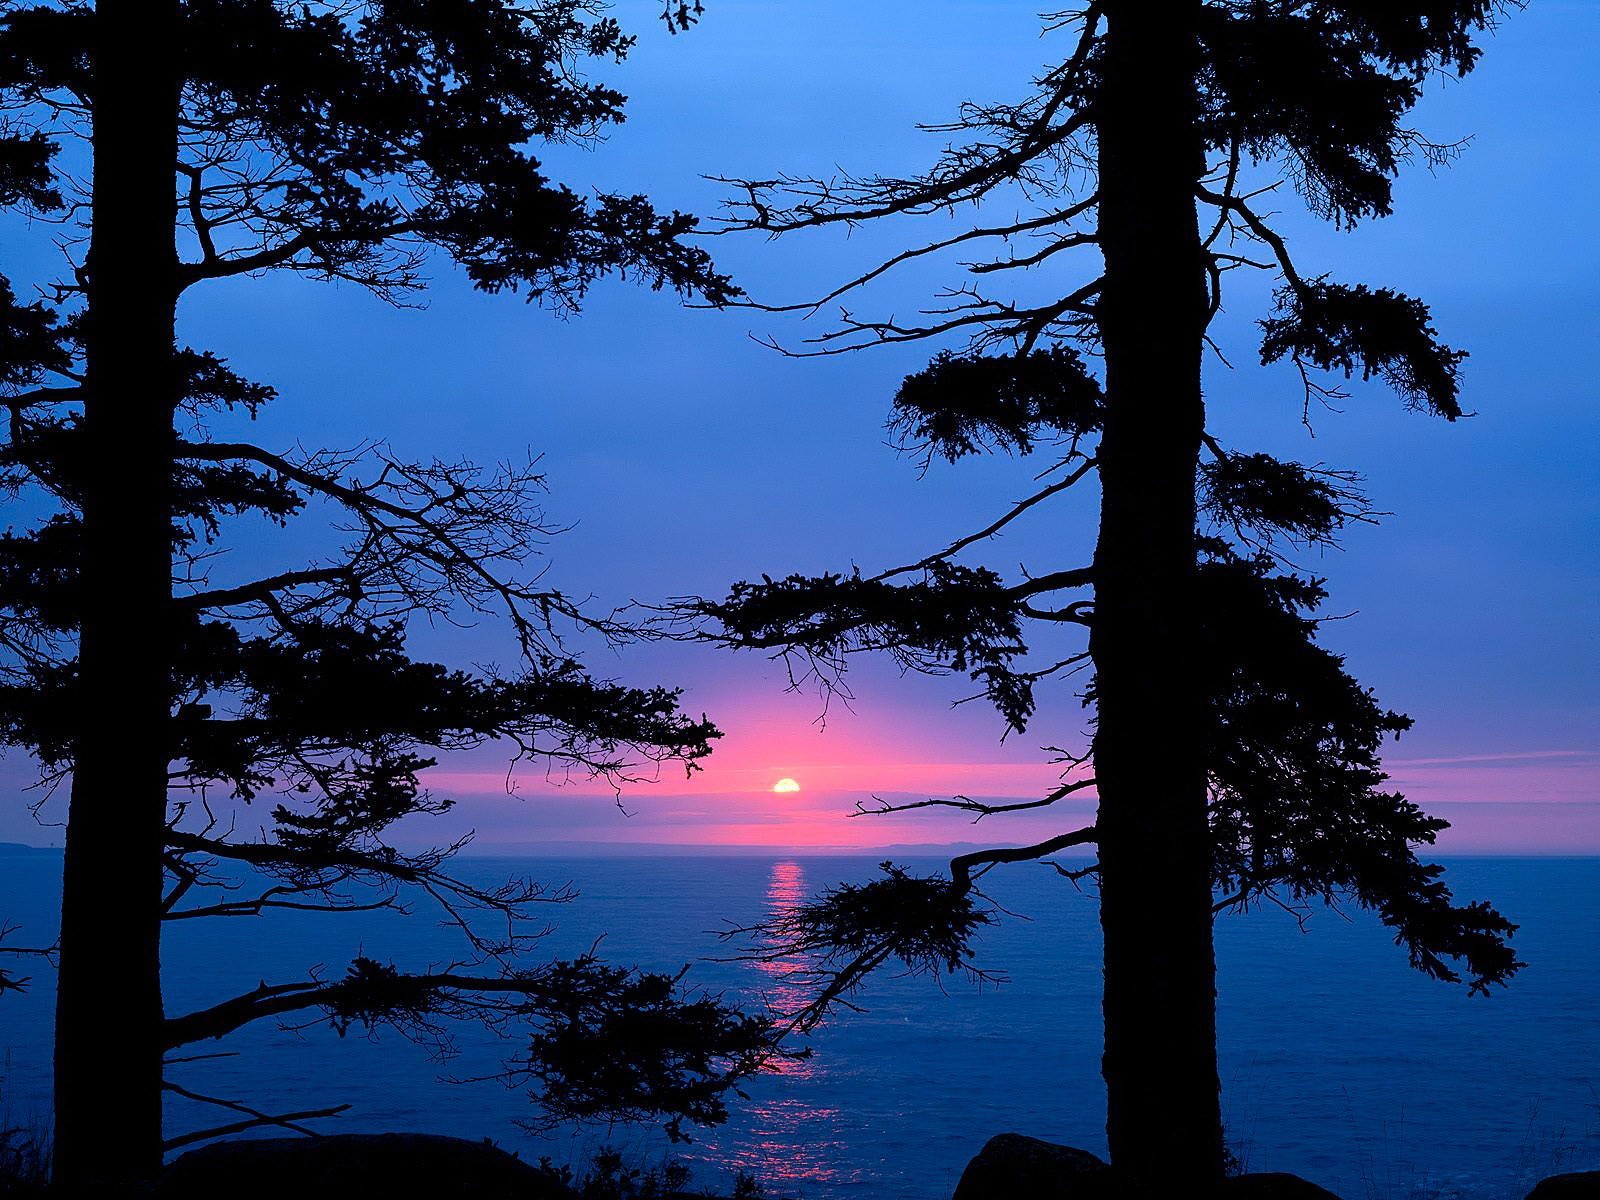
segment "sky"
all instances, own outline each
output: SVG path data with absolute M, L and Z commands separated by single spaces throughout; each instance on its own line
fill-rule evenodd
M 1211 428 L 1229 445 L 1360 470 L 1385 520 L 1305 567 L 1328 578 L 1338 621 L 1323 636 L 1386 701 L 1418 721 L 1386 760 L 1399 788 L 1455 824 L 1442 845 L 1458 852 L 1600 852 L 1600 410 L 1594 402 L 1600 370 L 1599 169 L 1589 141 L 1600 115 L 1591 51 L 1600 32 L 1600 3 L 1536 0 L 1488 40 L 1482 65 L 1463 82 L 1437 81 L 1415 120 L 1436 141 L 1471 140 L 1449 170 L 1411 169 L 1397 188 L 1397 216 L 1343 234 L 1315 223 L 1287 196 L 1277 217 L 1304 268 L 1424 296 L 1447 340 L 1468 349 L 1463 400 L 1475 416 L 1452 425 L 1405 412 L 1387 392 L 1355 386 L 1343 412 L 1320 414 L 1308 433 L 1291 373 L 1255 368 L 1250 329 L 1269 299 L 1259 287 L 1234 292 L 1217 331 L 1234 367 L 1207 365 Z M 794 318 L 696 311 L 622 283 L 598 287 L 581 317 L 562 321 L 509 297 L 482 297 L 440 262 L 425 310 L 394 310 L 358 290 L 283 278 L 231 282 L 185 300 L 181 332 L 282 392 L 253 435 L 270 444 L 347 445 L 382 434 L 403 454 L 490 459 L 542 453 L 551 518 L 572 528 L 548 545 L 552 581 L 601 605 L 725 591 L 736 578 L 905 563 L 985 523 L 1029 490 L 1030 462 L 968 462 L 920 473 L 886 444 L 883 423 L 898 378 L 924 364 L 932 346 L 802 362 L 761 347 L 758 336 L 793 342 L 810 332 Z M 708 713 L 727 733 L 702 774 L 671 772 L 622 796 L 521 775 L 509 796 L 504 760 L 486 751 L 442 762 L 429 783 L 462 801 L 450 819 L 492 851 L 569 842 L 821 847 L 1034 840 L 1086 820 L 1093 803 L 977 827 L 948 812 L 856 819 L 851 808 L 872 795 L 1035 797 L 1059 776 L 1043 745 L 1083 749 L 1086 717 L 1070 686 L 1054 689 L 1029 733 L 1006 740 L 991 709 L 965 704 L 962 681 L 903 677 L 887 662 L 859 661 L 848 706 L 788 692 L 780 664 L 703 647 L 655 644 L 590 655 L 596 674 L 684 687 L 686 708 Z M 658 204 L 714 216 L 728 189 L 707 177 L 917 169 L 942 143 L 914 126 L 951 115 L 962 99 L 1010 99 L 1063 48 L 1040 34 L 1034 5 L 1006 0 L 715 0 L 690 35 L 667 37 L 656 0 L 620 0 L 615 12 L 641 39 L 613 80 L 630 98 L 628 122 L 597 149 L 550 152 L 552 171 L 574 185 L 647 192 Z M 778 302 L 811 297 L 939 225 L 780 240 L 709 238 L 716 261 L 756 298 Z M 999 544 L 994 561 L 1066 566 L 1088 561 L 1093 502 L 1062 505 Z M 504 628 L 420 629 L 414 649 L 462 664 L 510 659 Z M 950 270 L 895 279 L 860 302 L 863 311 L 907 313 Z M 13 804 L 0 813 L 0 839 L 60 843 Z M 27 764 L 9 761 L 4 779 L 20 788 Z M 770 787 L 787 776 L 801 791 L 775 797 Z

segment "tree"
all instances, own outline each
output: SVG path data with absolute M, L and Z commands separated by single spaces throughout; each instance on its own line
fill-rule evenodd
M 1331 393 L 1318 371 L 1381 378 L 1411 407 L 1456 420 L 1460 353 L 1439 341 L 1424 303 L 1392 291 L 1302 273 L 1260 205 L 1286 172 L 1314 213 L 1344 228 L 1391 211 L 1391 180 L 1408 157 L 1441 163 L 1453 153 L 1402 124 L 1434 71 L 1469 72 L 1480 53 L 1473 40 L 1504 7 L 1489 0 L 1370 4 L 1347 0 L 1189 0 L 1160 7 L 1103 0 L 1048 20 L 1071 48 L 1017 103 L 965 103 L 954 121 L 930 127 L 952 140 L 921 175 L 737 180 L 732 227 L 774 235 L 1015 205 L 1018 216 L 916 242 L 813 302 L 758 308 L 815 313 L 907 263 L 965 254 L 970 281 L 948 289 L 913 322 L 841 314 L 836 325 L 791 353 L 822 355 L 963 336 L 900 386 L 891 426 L 920 461 L 1054 449 L 1038 489 L 985 527 L 914 563 L 873 575 L 767 578 L 684 610 L 699 637 L 801 657 L 799 671 L 832 686 L 851 653 L 887 650 L 912 669 L 970 674 L 1015 732 L 1027 727 L 1039 683 L 1092 668 L 1093 742 L 1047 797 L 1010 804 L 932 798 L 980 816 L 1047 806 L 1094 787 L 1096 822 L 1029 847 L 962 856 L 944 881 L 900 875 L 835 891 L 763 931 L 820 955 L 828 974 L 804 1025 L 884 960 L 932 970 L 971 968 L 967 941 L 983 918 L 974 881 L 988 868 L 1093 843 L 1105 946 L 1105 1073 L 1112 1162 L 1156 1182 L 1182 1187 L 1220 1176 L 1224 1161 L 1215 1042 L 1214 912 L 1319 898 L 1375 909 L 1422 971 L 1481 990 L 1505 981 L 1519 965 L 1504 940 L 1515 928 L 1486 904 L 1456 905 L 1439 872 L 1415 856 L 1445 825 L 1383 787 L 1380 744 L 1410 723 L 1382 707 L 1316 639 L 1322 585 L 1293 571 L 1284 547 L 1332 542 L 1350 522 L 1372 519 L 1355 476 L 1223 446 L 1207 432 L 1201 361 L 1232 270 L 1275 274 L 1279 308 L 1262 322 L 1261 360 L 1299 367 L 1307 404 Z M 988 539 L 1092 475 L 1101 489 L 1097 544 L 1091 564 L 1037 564 L 1018 581 L 971 559 Z M 1077 628 L 1088 644 L 1030 659 L 1028 649 Z
M 586 60 L 622 60 L 633 42 L 589 0 L 375 0 L 365 3 L 188 0 L 7 3 L 0 11 L 0 204 L 66 231 L 69 274 L 30 303 L 0 289 L 0 380 L 10 420 L 0 464 L 36 518 L 0 537 L 0 720 L 5 741 L 35 754 L 52 782 L 70 778 L 56 1047 L 56 1175 L 65 1187 L 133 1185 L 160 1166 L 162 1090 L 208 1100 L 163 1073 L 169 1052 L 262 1018 L 319 1013 L 337 1026 L 385 1021 L 419 1035 L 458 1015 L 529 1023 L 528 1054 L 511 1068 L 559 1115 L 718 1121 L 726 1088 L 757 1065 L 766 1027 L 711 998 L 684 995 L 673 978 L 624 972 L 590 959 L 525 968 L 528 907 L 554 897 L 526 881 L 484 890 L 449 873 L 451 847 L 402 854 L 385 837 L 398 819 L 447 809 L 417 779 L 438 752 L 492 741 L 579 775 L 628 780 L 635 764 L 676 760 L 693 769 L 718 731 L 679 710 L 677 692 L 595 680 L 563 645 L 563 627 L 618 638 L 627 631 L 518 573 L 545 533 L 533 467 L 404 462 L 378 441 L 353 451 L 275 451 L 234 435 L 273 393 L 176 338 L 176 306 L 221 281 L 283 271 L 356 284 L 397 302 L 418 290 L 425 256 L 442 250 L 480 287 L 575 311 L 593 281 L 614 273 L 720 304 L 734 289 L 684 237 L 695 222 L 630 195 L 582 196 L 546 176 L 531 146 L 594 139 L 622 117 L 623 96 L 581 73 Z M 407 893 L 437 904 L 472 947 L 463 965 L 419 976 L 361 957 L 343 978 L 268 982 L 199 1013 L 163 1013 L 159 950 L 163 922 L 298 910 L 349 911 L 400 904 Z M 254 578 L 222 579 L 216 555 L 247 519 L 284 525 L 304 512 L 335 510 L 349 539 L 341 554 Z M 514 628 L 523 666 L 505 676 L 465 673 L 407 655 L 407 619 L 498 612 Z M 298 1120 L 220 1098 L 231 1118 L 217 1133 Z M 242 804 L 275 797 L 262 840 L 233 835 Z M 247 867 L 267 881 L 250 896 L 217 864 Z

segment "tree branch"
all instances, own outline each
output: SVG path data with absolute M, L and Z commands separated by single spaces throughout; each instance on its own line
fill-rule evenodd
M 326 583 L 341 583 L 354 584 L 357 580 L 357 572 L 348 565 L 292 571 L 231 587 L 209 590 L 176 597 L 174 603 L 183 608 L 204 610 L 231 607 L 244 603 L 265 601 L 280 592 L 294 587 Z
M 167 1152 L 202 1141 L 210 1140 L 265 1126 L 276 1126 L 312 1137 L 321 1136 L 314 1131 L 297 1122 L 334 1117 L 348 1110 L 352 1105 L 345 1104 L 324 1108 L 277 1115 L 270 1115 L 238 1102 L 209 1096 L 194 1092 L 175 1083 L 163 1080 L 162 1089 L 198 1102 L 214 1105 L 247 1115 L 247 1119 L 222 1126 L 194 1132 L 165 1140 L 162 1145 L 163 1152 Z
M 983 850 L 959 856 L 951 860 L 952 880 L 963 889 L 971 888 L 973 881 L 994 865 L 1035 860 L 1064 849 L 1080 845 L 1097 843 L 1098 834 L 1095 825 L 1084 828 L 1026 847 Z M 976 865 L 982 867 L 975 875 L 972 869 Z
M 1253 235 L 1271 249 L 1286 280 L 1299 293 L 1305 294 L 1310 292 L 1310 286 L 1300 274 L 1295 266 L 1284 239 L 1274 231 L 1248 206 L 1244 199 L 1233 195 L 1221 193 L 1199 186 L 1195 191 L 1201 198 L 1222 209 L 1236 213 L 1242 218 Z
M 1097 465 L 1097 460 L 1088 458 L 1068 476 L 1015 504 L 1010 510 L 984 529 L 958 539 L 947 547 L 916 562 L 884 571 L 874 577 L 868 582 L 878 582 L 900 575 L 926 569 L 934 563 L 952 557 L 969 546 L 992 537 L 1036 505 L 1076 484 Z M 1089 572 L 1086 568 L 1082 573 L 1085 577 L 1082 582 L 1089 582 Z
M 842 284 L 815 300 L 782 305 L 770 305 L 753 302 L 738 302 L 731 307 L 745 307 L 772 314 L 795 312 L 815 313 L 824 305 L 862 287 L 900 265 L 971 241 L 989 238 L 1007 239 L 1016 235 L 1068 222 L 1097 205 L 1099 198 L 1096 193 L 1084 200 L 1037 217 L 1003 226 L 978 227 L 948 238 L 904 251 L 884 261 L 874 268 Z M 972 267 L 973 273 L 983 273 L 978 267 Z
M 420 882 L 428 870 L 399 857 L 382 857 L 347 848 L 330 847 L 311 853 L 268 842 L 234 843 L 198 836 L 169 828 L 165 837 L 168 846 L 178 851 L 229 859 L 264 868 L 292 868 L 316 871 L 343 869 L 379 875 L 410 883 Z
M 868 808 L 858 801 L 852 816 L 889 814 L 931 807 L 944 807 L 977 813 L 975 821 L 989 815 L 1035 809 L 1052 805 L 1072 795 L 1094 786 L 1097 780 L 1090 778 L 1065 784 L 1040 799 L 993 804 L 961 795 L 947 798 L 938 797 L 900 804 L 888 804 L 880 801 L 877 808 Z
M 1010 595 L 1020 599 L 1046 593 L 1084 587 L 1094 582 L 1094 567 L 1084 567 L 1053 572 L 1029 579 L 1008 589 Z
M 749 209 L 754 215 L 725 223 L 729 230 L 780 233 L 840 223 L 852 224 L 869 219 L 922 210 L 933 211 L 973 201 L 1010 179 L 1032 160 L 1068 142 L 1091 124 L 1088 110 L 1080 110 L 1052 129 L 1050 123 L 1069 98 L 1069 86 L 1058 86 L 1031 125 L 1011 148 L 984 157 L 942 179 L 926 177 L 912 181 L 880 179 L 856 180 L 846 177 L 839 183 L 791 178 L 753 181 L 713 176 L 713 181 L 745 189 L 746 198 L 732 207 Z M 780 188 L 799 196 L 799 202 L 789 209 L 775 209 L 762 197 Z M 862 198 L 852 205 L 846 198 L 854 195 Z

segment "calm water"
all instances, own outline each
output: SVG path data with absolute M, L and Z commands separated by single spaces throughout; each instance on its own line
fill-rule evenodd
M 1221 1069 L 1230 1137 L 1252 1170 L 1297 1171 L 1352 1200 L 1463 1197 L 1520 1200 L 1532 1179 L 1557 1170 L 1600 1169 L 1600 859 L 1474 859 L 1451 864 L 1458 894 L 1490 897 L 1523 926 L 1517 946 L 1530 965 L 1512 988 L 1483 1001 L 1415 975 L 1375 922 L 1319 913 L 1304 936 L 1283 913 L 1226 919 L 1219 925 Z M 696 1180 L 716 1185 L 730 1166 L 748 1167 L 780 1194 L 814 1199 L 937 1200 L 948 1197 L 963 1164 L 990 1134 L 1010 1129 L 1103 1152 L 1103 1089 L 1098 1076 L 1098 936 L 1092 899 L 1039 868 L 991 879 L 993 896 L 1016 914 L 985 940 L 983 959 L 1012 977 L 1001 989 L 884 977 L 863 998 L 871 1011 L 839 1018 L 815 1038 L 817 1056 L 755 1086 L 729 1126 L 699 1137 L 686 1156 L 701 1161 Z M 179 1079 L 196 1089 L 282 1109 L 351 1101 L 341 1129 L 420 1129 L 495 1139 L 529 1157 L 577 1158 L 593 1138 L 538 1142 L 516 1128 L 527 1101 L 497 1085 L 443 1084 L 440 1074 L 471 1075 L 491 1068 L 508 1047 L 469 1033 L 457 1060 L 443 1067 L 391 1035 L 378 1041 L 260 1028 L 227 1045 L 241 1056 L 188 1065 Z M 603 954 L 615 961 L 670 969 L 721 951 L 712 930 L 757 918 L 826 884 L 871 874 L 867 858 L 463 859 L 462 872 L 486 880 L 517 873 L 579 885 L 580 900 L 552 912 L 551 954 L 573 954 L 604 933 Z M 447 959 L 456 945 L 422 910 L 408 920 L 391 915 L 185 922 L 169 935 L 170 1012 L 322 964 L 336 972 L 357 950 L 413 968 Z M 49 986 L 43 975 L 29 994 L 0 1001 L 1 1110 L 17 1121 L 44 1109 L 48 1083 Z M 0 915 L 49 936 L 60 860 L 44 853 L 0 856 Z M 694 972 L 708 986 L 769 996 L 784 983 L 754 966 L 706 963 Z M 664 1150 L 654 1134 L 613 1130 L 607 1140 L 643 1160 Z M 208 1114 L 172 1108 L 174 1129 L 215 1123 Z

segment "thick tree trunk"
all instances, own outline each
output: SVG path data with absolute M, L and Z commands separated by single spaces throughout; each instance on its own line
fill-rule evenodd
M 1204 151 L 1196 130 L 1194 14 L 1199 0 L 1151 5 L 1124 0 L 1106 5 L 1105 84 L 1098 104 L 1100 227 L 1106 270 L 1100 308 L 1109 407 L 1099 456 L 1103 503 L 1096 562 L 1095 623 L 1091 645 L 1097 670 L 1098 720 L 1095 745 L 1105 964 L 1104 1014 L 1109 1146 L 1114 1164 L 1189 1195 L 1221 1175 L 1222 1147 L 1215 1032 L 1215 989 L 1201 690 L 1194 667 L 1195 479 L 1204 415 L 1200 366 L 1206 305 L 1194 190 Z
M 83 583 L 78 724 L 66 849 L 55 1059 L 55 1168 L 57 1181 L 74 1192 L 120 1192 L 155 1175 L 161 1160 L 161 999 L 159 947 L 170 701 L 171 493 L 174 393 L 176 78 L 176 0 L 100 0 L 97 12 L 85 422 Z

